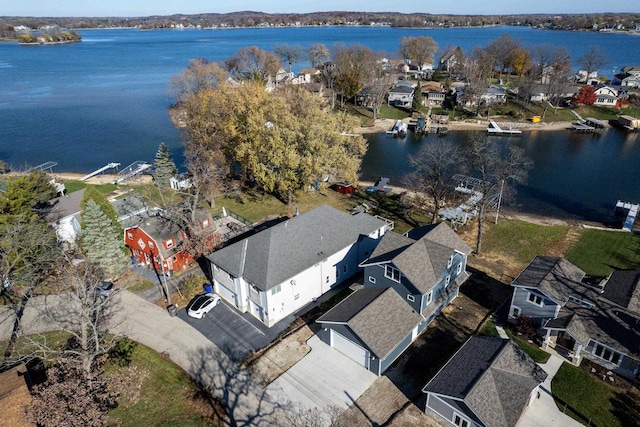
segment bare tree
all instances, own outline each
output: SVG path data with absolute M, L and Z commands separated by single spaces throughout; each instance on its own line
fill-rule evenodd
M 591 45 L 587 51 L 578 59 L 578 63 L 582 70 L 586 71 L 585 82 L 588 84 L 590 76 L 593 72 L 598 71 L 602 67 L 608 62 L 606 55 L 599 46 L 595 45 Z
M 424 36 L 417 37 L 403 37 L 400 42 L 400 46 L 399 51 L 401 56 L 406 60 L 416 65 L 420 69 L 426 64 L 433 63 L 433 56 L 437 50 L 437 45 L 433 38 Z
M 405 178 L 406 184 L 409 188 L 417 192 L 424 193 L 430 200 L 432 223 L 436 222 L 439 210 L 446 205 L 446 201 L 453 198 L 453 175 L 459 172 L 461 158 L 461 153 L 451 141 L 445 141 L 423 146 L 416 155 L 410 156 L 409 161 L 413 169 Z
M 275 75 L 282 66 L 282 62 L 278 56 L 272 53 L 260 49 L 256 46 L 251 46 L 240 49 L 233 57 L 228 59 L 225 63 L 227 70 L 234 76 L 241 79 L 247 78 L 253 80 L 265 82 L 269 76 Z
M 528 176 L 528 172 L 534 164 L 525 157 L 523 149 L 512 144 L 506 149 L 494 140 L 489 139 L 484 135 L 474 137 L 467 153 L 467 160 L 465 165 L 473 175 L 479 178 L 480 186 L 477 191 L 482 192 L 482 198 L 478 204 L 478 226 L 475 253 L 480 255 L 482 247 L 485 217 L 492 206 L 497 204 L 500 199 L 504 199 L 506 194 L 511 194 L 515 193 L 514 184 L 521 184 L 525 182 Z
M 281 59 L 283 63 L 289 65 L 289 72 L 292 73 L 292 65 L 297 63 L 301 61 L 304 57 L 302 49 L 297 45 L 282 44 L 278 44 L 274 46 L 274 51 Z
M 319 43 L 313 43 L 307 48 L 306 52 L 307 58 L 312 67 L 316 68 L 322 65 L 326 61 L 330 58 L 329 50 L 327 49 L 326 45 Z
M 362 45 L 354 45 L 352 46 L 337 46 L 333 55 L 335 83 L 336 90 L 341 94 L 342 103 L 346 100 L 352 97 L 369 84 L 373 75 L 378 75 L 377 68 L 380 67 L 378 55 L 369 48 Z

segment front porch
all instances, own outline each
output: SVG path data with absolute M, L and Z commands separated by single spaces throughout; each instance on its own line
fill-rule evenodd
M 556 354 L 568 362 L 575 366 L 579 366 L 582 358 L 581 353 L 583 346 L 568 333 L 563 330 L 549 330 L 548 328 L 541 348 L 552 354 Z

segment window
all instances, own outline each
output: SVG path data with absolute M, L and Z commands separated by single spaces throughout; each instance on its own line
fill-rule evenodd
M 172 259 L 173 262 L 177 262 L 177 256 L 173 256 Z
M 453 257 L 455 256 L 451 255 L 448 261 L 447 268 L 451 268 L 453 261 Z
M 457 272 L 458 275 L 461 274 L 463 265 L 462 261 L 459 265 L 458 263 Z
M 369 282 L 373 284 L 377 283 L 376 282 L 376 278 L 372 276 L 369 276 L 368 279 Z
M 348 267 L 349 266 L 345 265 L 343 267 L 343 273 L 347 273 L 348 269 Z
M 572 296 L 568 296 L 568 301 L 573 303 L 578 304 L 582 306 L 590 309 L 593 308 L 593 304 L 592 304 L 588 302 Z
M 328 276 L 326 276 L 326 283 L 328 284 L 330 280 L 330 277 Z
M 512 317 L 519 317 L 521 313 L 521 309 L 519 307 L 513 306 L 512 309 Z
M 449 286 L 450 282 L 450 276 L 447 276 L 445 280 L 445 288 Z
M 543 301 L 542 297 L 536 294 L 529 292 L 527 300 L 532 303 L 541 307 L 543 307 Z
M 596 343 L 592 353 L 596 356 L 607 361 L 609 361 L 618 366 L 621 358 L 621 354 L 611 349 L 600 344 Z
M 397 282 L 400 282 L 400 271 L 392 266 L 390 265 L 385 265 L 385 277 L 386 277 Z
M 280 292 L 281 290 L 281 284 L 279 284 L 277 285 L 271 289 L 271 295 L 274 295 Z
M 166 248 L 170 248 L 173 247 L 174 244 L 173 239 L 170 239 L 166 241 L 165 240 L 165 244 Z
M 415 297 L 413 295 L 409 294 L 407 294 L 406 299 L 410 302 L 415 302 Z
M 201 222 L 201 228 L 204 229 L 208 228 L 210 224 L 210 222 L 208 218 Z
M 138 245 L 141 249 L 145 249 L 146 247 L 146 243 L 141 239 L 143 238 L 140 238 L 137 243 Z
M 456 413 L 454 413 L 453 420 L 453 422 L 456 426 L 461 427 L 469 427 L 469 422 L 468 420 L 463 418 L 462 416 Z
M 127 232 L 127 236 L 128 240 L 133 240 L 133 234 L 129 232 L 128 234 Z
M 154 247 L 154 243 L 151 241 L 148 242 L 149 248 L 153 249 Z
M 426 305 L 429 305 L 432 301 L 433 291 L 430 291 L 426 296 Z

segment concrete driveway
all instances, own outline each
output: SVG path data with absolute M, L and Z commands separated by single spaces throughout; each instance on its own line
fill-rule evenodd
M 311 347 L 311 351 L 297 363 L 268 386 L 267 391 L 276 395 L 285 395 L 301 409 L 308 410 L 319 408 L 327 413 L 336 408 L 344 409 L 350 406 L 378 377 L 351 359 L 321 341 L 316 335 L 315 335 L 306 342 Z

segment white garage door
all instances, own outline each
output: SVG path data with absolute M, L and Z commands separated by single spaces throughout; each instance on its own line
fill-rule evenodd
M 330 331 L 331 335 L 331 346 L 349 357 L 361 365 L 368 369 L 369 367 L 369 351 L 363 348 L 331 329 Z
M 215 283 L 216 287 L 215 291 L 221 296 L 228 301 L 237 307 L 236 294 L 232 291 L 217 281 Z

